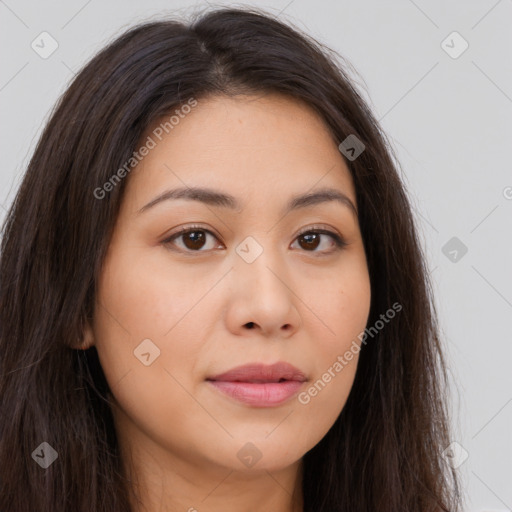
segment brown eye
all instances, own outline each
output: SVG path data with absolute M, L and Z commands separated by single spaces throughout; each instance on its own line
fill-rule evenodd
M 298 237 L 299 241 L 301 238 L 304 242 L 304 244 L 300 246 L 307 250 L 314 250 L 319 246 L 320 240 L 320 236 L 322 236 L 318 233 L 310 232 L 312 233 L 307 233 Z
M 184 244 L 188 249 L 195 250 L 201 249 L 205 242 L 206 238 L 204 231 L 190 231 L 182 235 Z
M 202 249 L 207 245 L 208 235 L 212 238 L 216 239 L 215 235 L 208 230 L 200 227 L 192 227 L 184 228 L 162 242 L 165 245 L 176 245 L 185 252 L 204 252 L 209 249 Z M 176 243 L 176 241 L 180 241 L 182 243 Z M 215 247 L 210 247 L 211 249 Z
M 346 241 L 342 237 L 336 233 L 325 229 L 311 229 L 301 232 L 297 237 L 300 247 L 308 252 L 319 253 L 329 253 L 341 249 L 347 245 Z M 323 235 L 331 238 L 332 242 L 329 244 L 325 244 L 324 250 L 316 250 L 321 244 Z M 328 250 L 330 246 L 331 250 Z

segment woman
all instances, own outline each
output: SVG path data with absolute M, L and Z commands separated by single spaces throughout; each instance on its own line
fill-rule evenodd
M 151 22 L 132 28 L 99 53 L 81 71 L 60 100 L 39 142 L 5 224 L 1 251 L 0 332 L 1 377 L 0 510 L 109 511 L 239 510 L 288 512 L 379 511 L 457 511 L 458 479 L 441 454 L 450 444 L 445 397 L 446 376 L 427 271 L 405 190 L 398 176 L 389 147 L 375 119 L 341 67 L 319 43 L 258 10 L 222 9 L 203 15 L 189 25 L 174 21 Z

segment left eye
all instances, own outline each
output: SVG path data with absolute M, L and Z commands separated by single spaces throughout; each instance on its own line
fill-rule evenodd
M 344 239 L 336 233 L 323 229 L 310 229 L 299 234 L 296 239 L 307 252 L 332 252 L 340 249 L 347 245 Z M 179 232 L 174 234 L 161 243 L 167 246 L 175 245 L 180 249 L 186 252 L 204 252 L 208 249 L 204 249 L 208 236 L 214 239 L 218 238 L 210 231 L 200 227 L 189 227 L 187 228 L 182 228 Z M 332 242 L 327 244 L 327 249 L 321 250 L 316 250 L 321 244 L 322 238 L 328 236 Z M 176 241 L 183 239 L 181 244 L 176 243 Z M 335 248 L 329 251 L 329 247 Z M 212 249 L 216 247 L 210 247 Z
M 308 248 L 307 252 L 332 252 L 341 249 L 347 245 L 347 244 L 343 238 L 337 234 L 328 230 L 322 229 L 313 229 L 300 233 L 297 237 L 297 241 L 302 239 L 304 244 Z M 330 238 L 332 243 L 328 244 L 331 248 L 334 247 L 331 251 L 316 251 L 317 247 L 321 244 L 321 236 L 326 236 Z

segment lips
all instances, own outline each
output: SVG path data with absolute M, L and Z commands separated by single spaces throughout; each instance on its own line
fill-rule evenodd
M 303 384 L 307 379 L 303 372 L 288 363 L 281 362 L 273 365 L 251 364 L 235 368 L 227 372 L 206 379 L 209 384 L 217 391 L 241 403 L 255 407 L 275 407 L 286 402 L 299 391 Z
M 280 362 L 272 365 L 254 364 L 250 364 L 234 368 L 226 372 L 206 379 L 212 381 L 238 382 L 255 383 L 277 383 L 285 381 L 294 381 L 303 382 L 307 380 L 303 372 L 290 364 L 284 362 Z

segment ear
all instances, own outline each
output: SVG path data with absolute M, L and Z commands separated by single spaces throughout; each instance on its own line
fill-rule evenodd
M 86 350 L 93 346 L 95 342 L 93 330 L 88 319 L 85 322 L 85 326 L 82 331 L 83 333 L 81 339 L 73 343 L 72 348 L 79 350 Z

